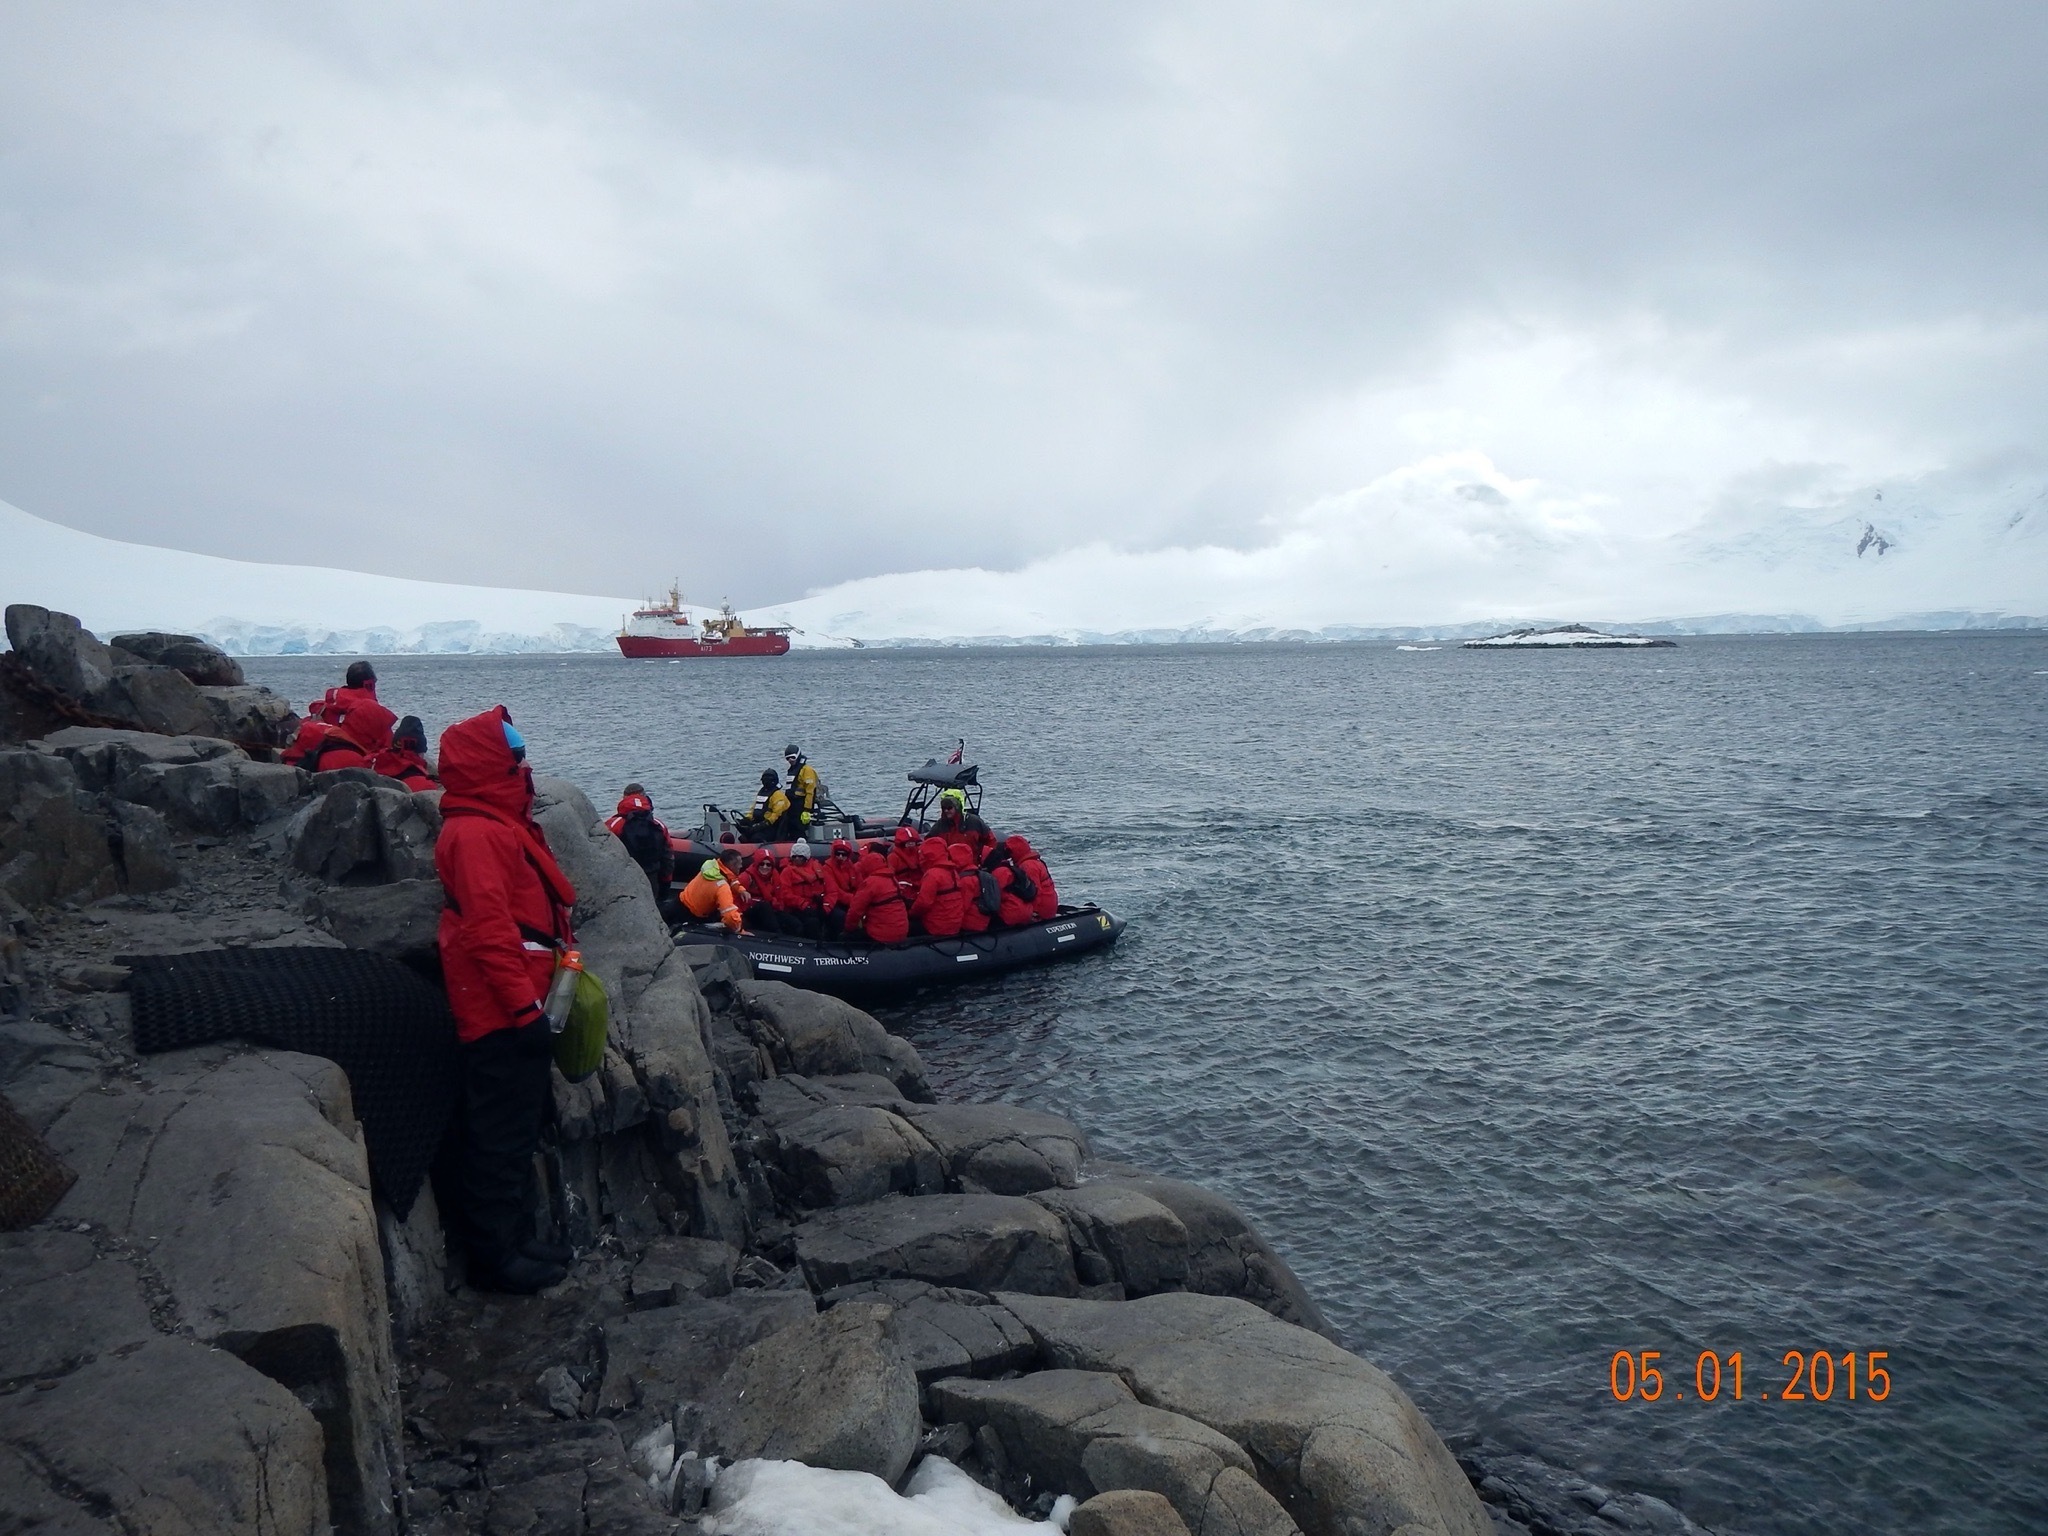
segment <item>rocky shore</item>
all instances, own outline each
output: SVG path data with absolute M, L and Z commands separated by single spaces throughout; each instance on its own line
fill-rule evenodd
M 130 982 L 154 957 L 224 949 L 353 949 L 434 974 L 436 802 L 358 769 L 312 776 L 271 760 L 292 719 L 285 702 L 243 683 L 230 660 L 185 637 L 123 637 L 117 654 L 61 616 L 16 606 L 0 671 L 0 1016 L 0 1205 L 21 1229 L 0 1234 L 0 1528 L 79 1532 L 488 1532 L 490 1536 L 814 1530 L 813 1510 L 878 1533 L 1062 1528 L 1087 1536 L 1399 1536 L 1692 1529 L 1674 1510 L 1530 1463 L 1458 1461 L 1394 1381 L 1335 1341 L 1314 1300 L 1232 1203 L 1195 1185 L 1097 1161 L 1080 1126 L 1015 1105 L 934 1103 L 916 1048 L 849 1004 L 754 977 L 735 950 L 673 944 L 640 874 L 575 785 L 544 778 L 538 820 L 578 892 L 578 937 L 614 1002 L 611 1048 L 595 1077 L 554 1083 L 554 1117 L 537 1170 L 537 1223 L 579 1255 L 567 1282 L 529 1300 L 470 1291 L 424 1187 L 400 1217 L 374 1175 L 357 1085 L 331 1060 L 243 1040 L 138 1054 Z

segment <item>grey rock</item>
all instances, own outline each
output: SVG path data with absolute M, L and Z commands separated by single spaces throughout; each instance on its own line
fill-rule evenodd
M 674 1524 L 656 1508 L 646 1484 L 633 1470 L 616 1425 L 598 1419 L 535 1428 L 480 1434 L 467 1442 L 479 1457 L 487 1496 L 483 1504 L 482 1530 L 489 1536 L 582 1536 L 588 1531 L 613 1536 L 669 1536 Z
M 30 604 L 12 604 L 5 609 L 5 628 L 10 645 L 39 683 L 81 703 L 95 697 L 112 683 L 116 664 L 108 648 L 71 616 Z
M 982 1292 L 934 1286 L 921 1281 L 886 1280 L 835 1289 L 821 1298 L 827 1305 L 866 1300 L 885 1302 L 894 1308 L 887 1326 L 893 1342 L 922 1385 L 955 1376 L 990 1377 L 1031 1365 L 1038 1350 L 1034 1339 L 1013 1314 Z
M 294 740 L 301 720 L 287 699 L 268 689 L 254 686 L 201 686 L 197 689 L 210 717 L 214 734 L 245 746 L 275 749 L 286 747 Z
M 422 1185 L 404 1222 L 380 1201 L 376 1209 L 396 1343 L 423 1338 L 442 1313 L 447 1297 L 447 1246 L 430 1180 Z
M 940 1157 L 929 1142 L 899 1116 L 878 1108 L 860 1106 L 820 1107 L 777 1124 L 772 1133 L 772 1154 L 793 1183 L 798 1201 L 810 1207 L 837 1207 L 871 1202 L 891 1194 L 925 1195 L 945 1189 Z
M 605 1371 L 599 1391 L 599 1413 L 666 1416 L 678 1401 L 702 1401 L 741 1351 L 756 1342 L 815 1314 L 813 1297 L 802 1291 L 737 1291 L 723 1298 L 694 1300 L 682 1305 L 633 1313 L 603 1326 Z
M 229 742 L 204 735 L 167 736 L 138 730 L 75 726 L 68 726 L 34 742 L 34 749 L 65 758 L 77 773 L 81 787 L 91 791 L 111 791 L 125 800 L 136 798 L 123 789 L 124 782 L 146 766 L 171 767 L 222 758 L 240 758 L 245 755 Z
M 869 1204 L 822 1212 L 806 1220 L 796 1231 L 796 1254 L 812 1287 L 821 1291 L 869 1280 L 907 1277 L 936 1285 L 985 1291 L 1016 1290 L 1056 1296 L 1073 1296 L 1077 1283 L 1063 1223 L 1044 1208 L 1022 1198 L 980 1194 L 944 1194 L 911 1198 L 893 1197 Z
M 81 1532 L 149 1532 L 153 1536 L 323 1536 L 329 1525 L 321 1426 L 291 1391 L 225 1352 L 186 1338 L 149 1337 L 59 1376 L 51 1389 L 0 1395 L 0 1529 Z M 389 1529 L 389 1516 L 367 1529 Z
M 969 1192 L 1021 1195 L 1047 1189 L 1073 1187 L 1087 1150 L 1086 1138 L 1077 1126 L 1059 1116 L 1009 1105 L 919 1105 L 904 1106 L 903 1113 L 938 1151 L 952 1187 Z
M 173 825 L 194 832 L 221 836 L 246 826 L 256 826 L 285 811 L 306 793 L 310 782 L 303 770 L 287 765 L 252 762 L 237 754 L 186 764 L 146 763 L 119 779 L 113 792 L 120 798 L 160 810 Z
M 1174 1212 L 1137 1189 L 1124 1185 L 1090 1183 L 1073 1189 L 1045 1190 L 1030 1197 L 1062 1218 L 1076 1254 L 1077 1268 L 1085 1281 L 1094 1267 L 1090 1256 L 1099 1257 L 1103 1278 L 1120 1284 L 1129 1297 L 1185 1288 L 1188 1275 L 1188 1232 Z
M 101 1262 L 88 1235 L 47 1229 L 0 1234 L 0 1382 L 59 1377 L 103 1355 L 123 1353 L 154 1334 L 140 1278 L 132 1264 L 115 1258 Z
M 562 1420 L 578 1418 L 582 1390 L 565 1366 L 557 1364 L 542 1372 L 535 1384 L 537 1401 Z
M 723 1241 L 683 1237 L 655 1239 L 634 1267 L 628 1290 L 630 1304 L 635 1311 L 683 1304 L 693 1297 L 711 1298 L 731 1294 L 734 1273 L 740 1258 L 738 1250 Z
M 1172 1211 L 1186 1229 L 1188 1246 L 1186 1289 L 1211 1295 L 1243 1297 L 1278 1317 L 1334 1339 L 1336 1334 L 1296 1276 L 1232 1202 L 1215 1193 L 1184 1181 L 1148 1175 L 1120 1173 L 1088 1182 L 1088 1190 L 1131 1189 Z
M 726 1130 L 718 1112 L 716 1082 L 705 1044 L 706 1010 L 687 965 L 671 948 L 646 984 L 621 1007 L 615 992 L 612 1039 L 644 1088 L 663 1186 L 687 1214 L 692 1234 L 744 1243 L 749 1220 Z M 636 897 L 653 907 L 643 876 Z
M 147 665 L 115 667 L 113 679 L 86 701 L 97 713 L 132 722 L 143 729 L 173 735 L 209 733 L 213 729 L 214 713 L 193 683 L 174 667 Z
M 330 884 L 379 882 L 384 878 L 383 847 L 378 818 L 376 790 L 359 782 L 343 782 L 326 789 L 294 818 L 286 837 L 292 866 Z
M 180 876 L 169 827 L 161 815 L 150 808 L 115 799 L 111 804 L 110 848 L 115 861 L 122 890 L 131 893 L 148 893 L 172 888 L 179 883 Z
M 102 1062 L 75 1039 L 45 1023 L 27 1019 L 0 1020 L 0 1088 L 23 1118 L 41 1134 L 81 1094 L 102 1085 Z
M 285 1052 L 187 1052 L 146 1063 L 141 1085 L 76 1097 L 50 1126 L 45 1139 L 80 1177 L 54 1215 L 56 1221 L 87 1220 L 144 1246 L 182 1321 L 201 1342 L 216 1344 L 306 1398 L 331 1455 L 329 1487 L 338 1520 L 364 1530 L 386 1529 L 398 1465 L 395 1375 L 385 1318 L 386 1290 L 365 1154 L 342 1070 L 327 1060 Z
M 912 1044 L 890 1033 L 872 1017 L 842 1000 L 775 981 L 738 982 L 734 989 L 741 1007 L 771 1033 L 778 1070 L 815 1077 L 860 1073 L 879 1075 L 891 1082 L 909 1099 L 928 1102 L 932 1097 L 922 1062 Z
M 1528 1456 L 1487 1454 L 1466 1463 L 1501 1529 L 1554 1531 L 1582 1536 L 1705 1536 L 1705 1531 L 1669 1503 L 1648 1494 L 1611 1491 L 1575 1473 Z
M 675 952 L 665 925 L 655 907 L 645 875 L 606 828 L 580 790 L 560 779 L 538 778 L 535 815 L 561 868 L 577 891 L 575 924 L 586 967 L 603 982 L 611 996 L 629 1006 Z M 687 963 L 680 968 L 687 979 Z
M 1089 1499 L 1074 1510 L 1068 1529 L 1068 1536 L 1188 1536 L 1189 1529 L 1171 1503 L 1160 1494 L 1134 1489 L 1118 1489 Z
M 434 960 L 438 954 L 438 924 L 446 899 L 438 879 L 414 879 L 387 885 L 320 887 L 309 898 L 309 909 L 343 945 L 415 962 Z
M 822 1107 L 860 1106 L 899 1112 L 908 1102 L 890 1080 L 872 1073 L 856 1073 L 814 1078 L 793 1072 L 763 1081 L 755 1091 L 760 1115 L 772 1126 L 807 1115 Z
M 737 1357 L 703 1407 L 707 1448 L 729 1459 L 785 1459 L 831 1469 L 869 1472 L 894 1485 L 906 1470 L 920 1438 L 921 1426 L 917 1381 L 885 1335 L 889 1309 L 878 1304 L 850 1303 L 804 1321 L 748 1348 Z
M 246 682 L 240 663 L 211 643 L 195 636 L 162 632 L 133 632 L 114 636 L 107 644 L 129 652 L 143 662 L 175 668 L 196 685 L 240 686 Z
M 1004 1381 L 943 1381 L 930 1390 L 934 1413 L 948 1421 L 995 1432 L 1008 1466 L 1030 1474 L 1035 1485 L 1084 1498 L 1116 1489 L 1143 1489 L 1162 1495 L 1196 1536 L 1296 1536 L 1296 1528 L 1278 1502 L 1258 1485 L 1250 1456 L 1230 1439 L 1193 1419 L 1135 1402 L 1128 1387 L 1115 1375 L 1054 1369 Z
M 0 892 L 23 907 L 32 908 L 60 901 L 90 901 L 114 894 L 119 886 L 119 870 L 110 847 L 106 820 L 82 801 L 75 772 L 65 760 L 29 749 L 0 751 Z
M 1172 1292 L 1119 1304 L 1014 1295 L 998 1296 L 1035 1336 L 1045 1359 L 1058 1368 L 1119 1375 L 1141 1403 L 1205 1423 L 1247 1451 L 1265 1484 L 1280 1493 L 1295 1521 L 1312 1536 L 1390 1533 L 1408 1527 L 1449 1536 L 1487 1536 L 1487 1516 L 1451 1454 L 1407 1396 L 1378 1369 L 1316 1334 L 1285 1323 L 1244 1300 Z

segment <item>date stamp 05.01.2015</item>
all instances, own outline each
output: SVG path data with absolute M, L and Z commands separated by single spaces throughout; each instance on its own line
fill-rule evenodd
M 1744 1394 L 1744 1353 L 1721 1354 L 1703 1350 L 1694 1360 L 1689 1384 L 1680 1379 L 1667 1382 L 1663 1351 L 1617 1351 L 1610 1360 L 1609 1391 L 1619 1402 L 1750 1401 L 1799 1403 L 1841 1401 L 1882 1403 L 1892 1396 L 1889 1350 L 1851 1351 L 1838 1355 L 1822 1350 L 1806 1351 L 1795 1349 L 1784 1352 L 1781 1362 L 1790 1378 L 1777 1383 L 1775 1370 L 1771 1387 Z

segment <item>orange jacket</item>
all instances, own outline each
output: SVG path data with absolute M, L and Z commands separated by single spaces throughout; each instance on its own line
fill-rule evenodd
M 739 933 L 743 921 L 729 880 L 723 879 L 712 880 L 699 871 L 684 887 L 680 896 L 681 904 L 699 921 L 708 921 L 715 915 L 729 932 Z

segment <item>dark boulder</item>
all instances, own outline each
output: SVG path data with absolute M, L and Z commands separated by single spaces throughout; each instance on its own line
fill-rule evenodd
M 246 682 L 240 663 L 216 646 L 196 636 L 158 632 L 139 632 L 115 635 L 107 644 L 131 653 L 143 662 L 175 668 L 196 685 L 238 687 Z

